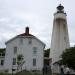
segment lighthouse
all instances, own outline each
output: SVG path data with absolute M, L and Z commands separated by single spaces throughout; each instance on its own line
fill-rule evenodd
M 70 47 L 69 38 L 68 31 L 67 20 L 66 16 L 68 15 L 64 12 L 64 7 L 60 4 L 61 5 L 57 6 L 57 10 L 55 14 L 54 12 L 53 28 L 51 42 L 51 48 L 50 55 L 51 63 L 50 63 L 52 66 L 52 68 L 55 73 L 59 72 L 58 68 L 59 70 L 58 63 L 61 59 L 61 55 L 64 50 Z

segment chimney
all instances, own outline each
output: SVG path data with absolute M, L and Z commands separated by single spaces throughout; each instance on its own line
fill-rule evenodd
M 29 34 L 29 27 L 26 27 L 26 29 L 25 33 L 28 34 Z

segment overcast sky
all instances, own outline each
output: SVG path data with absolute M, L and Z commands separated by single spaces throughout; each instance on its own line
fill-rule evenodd
M 50 46 L 51 40 L 52 28 L 53 24 L 53 20 L 54 16 L 53 15 L 56 11 L 56 7 L 61 3 L 64 7 L 64 9 L 67 14 L 68 29 L 69 33 L 70 44 L 71 46 L 75 45 L 75 28 L 74 30 L 75 26 L 75 0 L 0 0 L 0 48 L 5 47 L 5 42 L 12 38 L 13 37 L 24 32 L 25 32 L 25 27 L 28 26 L 29 26 L 30 30 L 30 33 L 34 35 L 39 39 L 45 43 L 46 44 L 46 48 L 49 48 Z

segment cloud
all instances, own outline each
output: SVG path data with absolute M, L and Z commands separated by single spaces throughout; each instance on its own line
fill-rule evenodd
M 9 18 L 7 18 L 3 17 L 5 18 L 0 18 L 0 22 L 8 22 L 9 20 Z
M 45 42 L 47 46 L 45 47 L 49 48 L 50 47 L 51 37 L 52 32 L 53 20 L 53 15 L 56 11 L 56 9 L 57 5 L 61 2 L 60 1 L 54 0 L 50 1 L 52 0 L 0 0 L 0 47 L 6 47 L 2 44 L 6 41 L 15 36 L 24 32 L 25 32 L 25 27 L 28 26 L 30 27 L 30 33 L 34 35 L 44 42 L 44 44 Z M 73 8 L 75 2 L 74 0 L 70 1 L 66 0 L 62 2 L 61 0 L 62 5 L 64 5 L 65 9 L 65 10 L 67 13 L 68 29 L 69 27 L 68 31 L 69 29 L 70 43 L 72 44 L 71 46 L 75 43 L 75 39 L 74 39 L 75 37 L 73 33 L 75 32 L 75 20 L 73 16 L 74 16 L 75 12 L 75 10 Z M 72 6 L 71 4 L 72 2 Z

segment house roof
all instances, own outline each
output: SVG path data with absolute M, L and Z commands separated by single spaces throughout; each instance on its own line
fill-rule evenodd
M 23 33 L 17 36 L 33 36 L 33 35 L 29 33 L 29 27 L 26 27 L 25 33 Z
M 17 36 L 34 36 L 31 34 L 23 33 L 21 34 Z
M 18 37 L 33 37 L 43 44 L 45 47 L 45 44 L 43 42 L 33 35 L 29 33 L 29 27 L 26 27 L 26 29 L 25 33 L 20 34 L 13 38 L 9 40 L 4 44 L 6 44 Z

